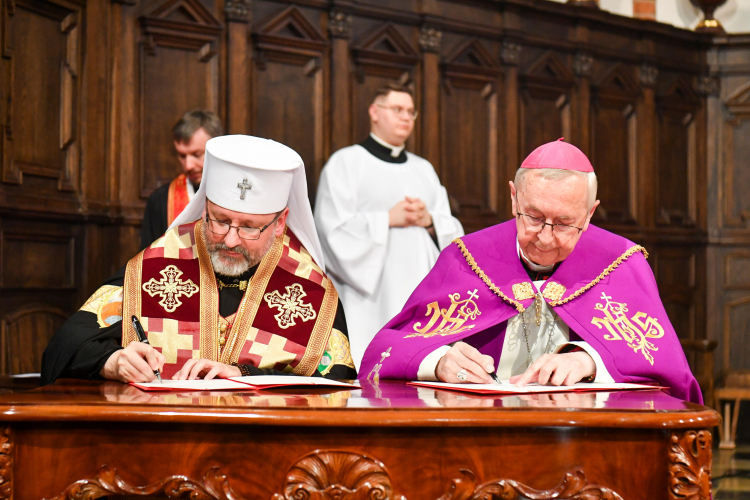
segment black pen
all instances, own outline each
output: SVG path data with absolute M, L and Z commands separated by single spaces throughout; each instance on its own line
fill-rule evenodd
M 140 322 L 134 314 L 131 318 L 132 324 L 137 334 L 139 342 L 145 343 L 150 345 L 146 335 Z M 158 368 L 154 372 L 154 373 L 160 382 L 163 383 Z
M 497 376 L 496 372 L 493 369 L 493 371 L 489 373 L 489 374 L 496 384 L 502 385 L 502 383 Z

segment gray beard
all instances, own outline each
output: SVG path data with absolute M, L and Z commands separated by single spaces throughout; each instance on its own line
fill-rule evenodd
M 269 238 L 264 248 L 254 252 L 249 251 L 242 246 L 238 246 L 231 248 L 222 242 L 213 244 L 209 240 L 207 234 L 208 229 L 206 223 L 203 226 L 204 239 L 210 258 L 214 272 L 226 276 L 240 276 L 259 263 L 265 255 L 270 249 L 274 242 L 274 238 Z M 239 257 L 232 257 L 222 253 L 223 250 L 239 253 Z

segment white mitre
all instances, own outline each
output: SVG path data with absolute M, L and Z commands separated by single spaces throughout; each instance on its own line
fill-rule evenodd
M 286 223 L 319 266 L 325 270 L 323 256 L 308 197 L 304 164 L 300 156 L 291 148 L 271 140 L 246 135 L 229 135 L 211 138 L 206 145 L 202 180 L 198 191 L 183 211 L 171 224 L 170 229 L 203 218 L 206 198 L 225 209 L 248 214 L 269 214 L 281 211 L 284 207 L 290 207 Z

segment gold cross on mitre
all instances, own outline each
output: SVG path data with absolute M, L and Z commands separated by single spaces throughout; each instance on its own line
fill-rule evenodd
M 164 277 L 159 282 L 152 278 L 141 287 L 152 297 L 159 295 L 162 299 L 158 302 L 167 312 L 172 313 L 183 303 L 178 299 L 183 295 L 189 298 L 195 293 L 199 291 L 199 287 L 190 280 L 184 281 L 179 278 L 183 273 L 174 265 L 169 265 L 159 273 Z
M 241 189 L 240 199 L 243 200 L 245 199 L 245 194 L 246 190 L 250 190 L 252 188 L 252 184 L 247 182 L 249 181 L 245 178 L 242 182 L 237 184 L 237 187 Z

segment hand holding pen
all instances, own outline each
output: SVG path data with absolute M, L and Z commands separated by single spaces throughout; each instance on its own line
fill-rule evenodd
M 132 324 L 135 330 L 138 337 L 139 342 L 149 345 L 150 344 L 141 324 L 137 317 L 134 314 L 131 318 Z M 163 383 L 160 373 L 159 369 L 154 369 L 154 373 L 159 381 Z

